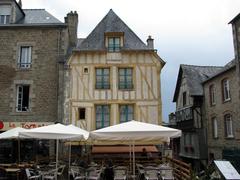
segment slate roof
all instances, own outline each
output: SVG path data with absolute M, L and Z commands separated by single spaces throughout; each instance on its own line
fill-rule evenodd
M 1 25 L 1 27 L 10 26 L 50 26 L 54 25 L 61 26 L 65 26 L 65 23 L 63 23 L 48 12 L 44 9 L 22 9 L 24 13 L 23 19 L 22 17 L 18 22 L 17 22 L 13 24 L 7 24 Z
M 232 24 L 240 18 L 240 13 L 232 19 L 228 24 Z
M 215 77 L 216 77 L 229 70 L 235 67 L 236 65 L 236 60 L 234 59 L 232 60 L 228 63 L 222 68 L 211 76 L 202 82 L 204 83 L 214 78 Z
M 25 18 L 18 22 L 18 24 L 59 24 L 63 23 L 49 13 L 44 9 L 23 9 L 23 10 L 25 14 Z
M 87 38 L 82 41 L 79 41 L 76 50 L 85 51 L 98 51 L 105 50 L 106 48 L 104 42 L 104 34 L 107 32 L 123 32 L 124 34 L 124 46 L 121 50 L 150 50 L 145 43 L 143 43 L 141 39 L 120 19 L 114 12 L 111 8 L 110 10 L 107 14 L 100 22 L 95 28 L 88 36 Z
M 210 66 L 203 66 L 187 65 L 182 64 L 180 67 L 177 82 L 174 95 L 173 102 L 176 102 L 180 88 L 182 77 L 183 75 L 186 79 L 187 85 L 189 89 L 190 96 L 201 96 L 203 95 L 203 91 L 202 82 L 204 81 L 221 70 L 224 67 Z

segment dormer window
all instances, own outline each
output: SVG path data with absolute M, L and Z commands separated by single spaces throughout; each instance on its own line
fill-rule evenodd
M 109 37 L 108 40 L 108 51 L 111 52 L 119 52 L 120 50 L 120 37 Z
M 106 32 L 105 35 L 105 45 L 108 51 L 108 52 L 112 53 L 117 52 L 119 52 L 123 46 L 123 41 L 124 33 L 122 32 Z
M 0 24 L 9 24 L 10 22 L 11 8 L 11 6 L 7 5 L 1 5 L 0 8 Z

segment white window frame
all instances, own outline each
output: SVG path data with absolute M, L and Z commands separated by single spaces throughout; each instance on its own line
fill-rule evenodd
M 1 5 L 0 8 L 0 24 L 9 24 L 10 23 L 11 13 L 11 6 L 9 5 Z M 1 22 L 1 18 L 3 17 L 3 22 Z
M 16 99 L 16 112 L 28 112 L 30 111 L 30 85 L 28 84 L 17 84 L 16 87 L 17 96 Z M 21 92 L 20 93 L 20 88 L 21 86 L 22 90 L 23 91 L 23 86 L 29 86 L 29 92 L 28 97 L 29 95 L 28 100 L 28 106 L 25 111 L 23 109 L 23 93 L 24 92 Z
M 224 117 L 225 129 L 225 133 L 227 138 L 233 138 L 234 137 L 233 130 L 233 125 L 232 116 L 230 114 L 226 114 Z
M 31 67 L 32 61 L 32 46 L 20 46 L 19 51 L 18 66 L 19 68 L 23 69 L 27 69 Z M 23 56 L 23 51 L 24 49 L 28 49 L 24 55 Z
M 231 99 L 230 96 L 230 92 L 229 79 L 225 79 L 222 81 L 223 95 L 223 100 L 225 101 L 229 101 Z
M 212 120 L 212 126 L 213 134 L 213 138 L 218 138 L 218 122 L 216 117 L 213 117 Z
M 215 97 L 215 85 L 210 85 L 209 89 L 210 97 L 210 103 L 211 105 L 215 105 L 216 104 Z

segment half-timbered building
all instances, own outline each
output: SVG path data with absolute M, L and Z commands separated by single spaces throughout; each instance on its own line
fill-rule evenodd
M 153 39 L 149 36 L 147 40 L 147 44 L 143 43 L 141 39 L 111 10 L 108 13 L 85 39 L 79 39 L 78 44 L 68 61 L 68 69 L 66 73 L 65 114 L 65 119 L 66 123 L 72 123 L 82 128 L 89 130 L 97 129 L 131 120 L 136 120 L 156 124 L 161 124 L 162 120 L 162 109 L 160 85 L 160 73 L 165 63 L 158 55 L 153 46 Z

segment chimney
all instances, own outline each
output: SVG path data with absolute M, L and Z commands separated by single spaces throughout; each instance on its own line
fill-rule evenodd
M 154 49 L 154 39 L 152 39 L 152 38 L 149 34 L 147 41 L 147 45 L 149 49 Z
M 67 24 L 68 28 L 69 44 L 72 47 L 76 46 L 77 42 L 77 37 L 78 21 L 78 15 L 76 11 L 71 11 L 70 14 L 69 12 L 65 18 L 65 23 Z
M 22 1 L 20 0 L 19 1 L 18 3 L 21 8 L 22 8 Z

